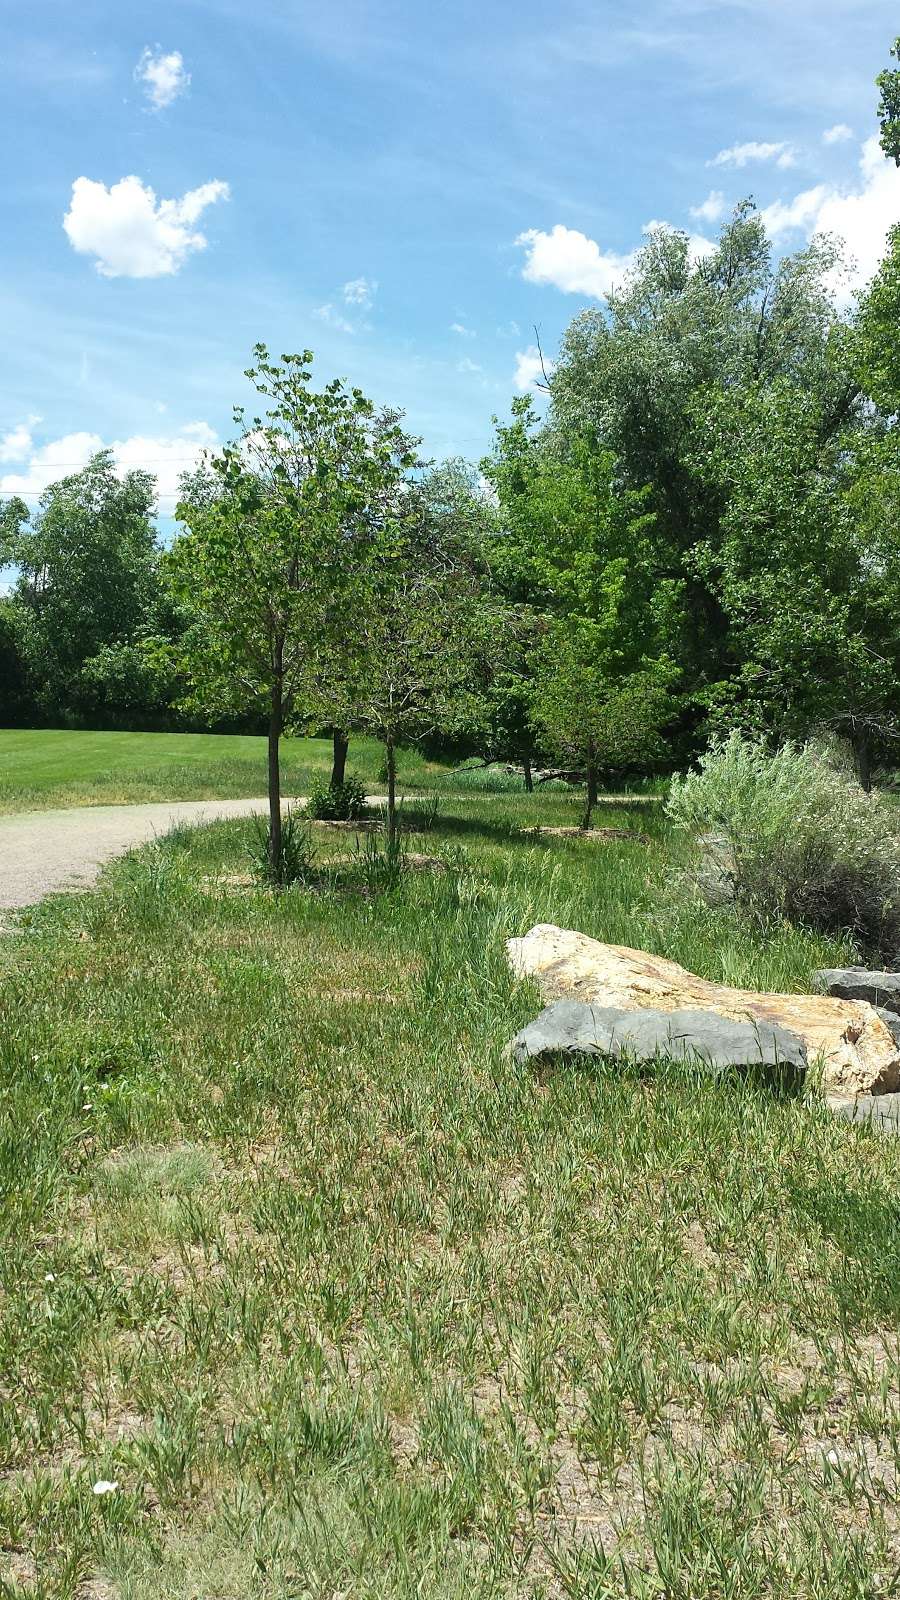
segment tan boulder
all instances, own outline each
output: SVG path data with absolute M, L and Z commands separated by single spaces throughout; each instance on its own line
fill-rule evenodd
M 687 1008 L 705 1008 L 734 1019 L 751 1019 L 780 1026 L 800 1036 L 806 1045 L 810 1063 L 821 1062 L 823 1090 L 830 1095 L 880 1094 L 900 1090 L 900 1048 L 872 1004 L 819 995 L 769 994 L 735 989 L 698 977 L 670 960 L 641 951 L 602 943 L 577 932 L 541 923 L 524 936 L 506 941 L 510 964 L 518 976 L 535 978 L 545 1003 L 565 998 L 634 1010 L 648 1008 L 671 1011 Z

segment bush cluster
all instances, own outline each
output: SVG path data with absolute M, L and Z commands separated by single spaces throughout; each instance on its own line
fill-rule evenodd
M 339 784 L 331 784 L 326 779 L 317 777 L 312 784 L 307 805 L 307 815 L 314 820 L 325 821 L 358 821 L 364 813 L 366 797 L 364 785 L 352 775 Z
M 784 920 L 825 934 L 850 934 L 862 956 L 891 964 L 900 960 L 900 809 L 889 798 L 864 792 L 851 771 L 825 746 L 787 744 L 773 752 L 735 732 L 727 740 L 715 742 L 700 762 L 699 770 L 673 780 L 667 811 L 675 822 L 695 835 L 705 858 L 716 865 L 719 885 L 727 884 L 734 900 L 762 923 Z

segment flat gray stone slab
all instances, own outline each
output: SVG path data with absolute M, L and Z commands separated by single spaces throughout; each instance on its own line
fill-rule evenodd
M 855 1099 L 829 1098 L 826 1102 L 835 1115 L 853 1123 L 868 1124 L 882 1132 L 896 1134 L 900 1133 L 900 1093 L 890 1093 L 878 1096 L 861 1096 Z
M 862 968 L 839 968 L 835 969 L 820 969 L 813 974 L 813 986 L 819 992 L 847 1000 L 866 1001 L 879 1008 L 900 1014 L 900 972 L 871 970 Z
M 790 1067 L 802 1075 L 807 1065 L 806 1046 L 797 1035 L 774 1025 L 734 1020 L 704 1009 L 694 1008 L 665 1012 L 653 1009 L 629 1010 L 562 1000 L 547 1007 L 511 1041 L 510 1050 L 517 1064 L 559 1054 L 595 1055 L 639 1061 L 666 1059 L 699 1062 L 716 1075 L 731 1067 Z

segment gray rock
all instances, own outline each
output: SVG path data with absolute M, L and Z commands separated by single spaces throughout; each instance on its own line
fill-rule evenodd
M 900 1014 L 900 971 L 878 971 L 852 967 L 840 969 L 820 969 L 813 974 L 813 984 L 818 992 L 848 1000 L 867 1001 L 878 1008 Z
M 834 1114 L 853 1123 L 867 1123 L 882 1133 L 900 1134 L 900 1093 L 895 1092 L 877 1096 L 865 1095 L 853 1098 L 828 1097 L 827 1104 Z
M 586 1054 L 640 1061 L 667 1059 L 699 1061 L 717 1076 L 729 1067 L 790 1067 L 802 1075 L 807 1065 L 806 1045 L 795 1033 L 767 1023 L 735 1020 L 697 1007 L 667 1012 L 652 1009 L 628 1010 L 565 1000 L 549 1005 L 511 1041 L 510 1050 L 517 1064 L 556 1054 Z
M 900 1046 L 900 1016 L 898 1012 L 889 1010 L 880 1005 L 874 1007 L 877 1014 L 885 1024 L 896 1044 Z

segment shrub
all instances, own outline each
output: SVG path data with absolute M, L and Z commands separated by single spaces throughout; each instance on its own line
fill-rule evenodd
M 864 792 L 850 771 L 837 763 L 833 750 L 787 744 L 775 752 L 735 732 L 727 740 L 714 743 L 701 761 L 699 771 L 673 780 L 667 810 L 676 824 L 698 836 L 708 865 L 714 865 L 719 886 L 726 885 L 735 901 L 763 923 L 784 920 L 827 934 L 849 933 L 865 956 L 891 962 L 900 958 L 900 814 L 890 801 Z
M 316 874 L 314 863 L 315 850 L 308 823 L 293 810 L 288 810 L 282 817 L 281 851 L 280 867 L 274 871 L 270 858 L 268 824 L 260 818 L 255 819 L 254 840 L 249 849 L 251 871 L 258 882 L 276 888 L 282 888 L 297 884 L 309 886 L 315 882 Z
M 339 784 L 332 784 L 320 777 L 314 778 L 307 805 L 307 815 L 314 820 L 327 821 L 357 821 L 364 813 L 366 796 L 364 787 L 358 779 L 351 776 Z

